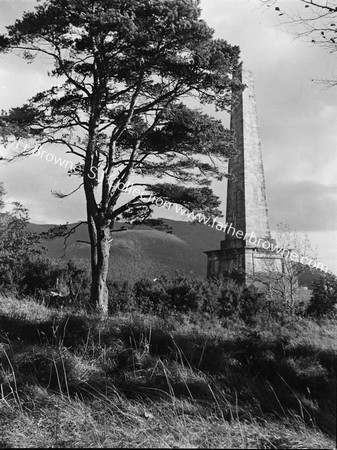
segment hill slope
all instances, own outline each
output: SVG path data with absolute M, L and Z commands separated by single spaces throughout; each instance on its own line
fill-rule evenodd
M 220 248 L 220 241 L 226 237 L 224 233 L 205 225 L 166 219 L 162 219 L 170 231 L 161 231 L 145 226 L 138 226 L 133 228 L 129 225 L 124 223 L 117 223 L 116 228 L 119 232 L 114 233 L 110 253 L 109 278 L 115 281 L 136 280 L 142 277 L 156 278 L 162 275 L 173 275 L 177 273 L 197 277 L 205 277 L 207 270 L 207 257 L 203 252 Z M 90 256 L 87 226 L 83 224 L 77 228 L 67 241 L 67 247 L 64 246 L 64 238 L 57 238 L 44 242 L 48 250 L 48 255 L 52 258 L 79 258 L 89 260 Z M 319 270 L 313 271 L 309 269 L 300 277 L 300 284 L 305 286 L 312 287 L 312 282 L 322 274 Z M 29 230 L 39 233 L 45 232 L 55 225 L 45 225 L 29 224 Z M 76 224 L 69 224 L 70 229 Z
M 225 234 L 204 225 L 164 219 L 165 223 L 171 231 L 160 231 L 149 227 L 139 226 L 132 228 L 125 224 L 116 224 L 119 231 L 113 234 L 113 240 L 110 253 L 110 277 L 115 280 L 136 279 L 144 276 L 154 278 L 163 274 L 172 275 L 176 272 L 197 277 L 206 277 L 207 260 L 206 255 L 202 252 L 218 248 L 220 240 L 224 239 Z M 85 243 L 88 239 L 88 232 L 84 223 L 68 238 L 66 247 L 64 250 L 64 238 L 57 238 L 44 242 L 48 249 L 48 256 L 55 258 L 75 258 L 90 259 L 89 245 Z M 53 225 L 42 225 L 30 224 L 29 230 L 40 233 L 47 231 Z

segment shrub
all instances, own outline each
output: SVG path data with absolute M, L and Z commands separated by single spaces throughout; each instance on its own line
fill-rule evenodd
M 4 192 L 2 185 L 0 184 L 0 286 L 6 289 L 16 290 L 24 277 L 25 270 L 30 259 L 38 257 L 45 253 L 45 249 L 41 244 L 41 239 L 39 235 L 35 233 L 31 233 L 27 231 L 27 227 L 29 219 L 28 210 L 18 203 L 14 201 L 12 212 L 5 213 L 1 212 L 4 203 L 2 199 Z
M 313 283 L 313 290 L 307 310 L 308 315 L 315 317 L 320 318 L 324 316 L 331 316 L 336 315 L 337 295 L 337 278 L 335 275 L 327 273 L 329 274 L 322 275 L 318 280 Z
M 257 288 L 253 286 L 248 287 L 243 289 L 242 295 L 239 302 L 239 316 L 244 322 L 248 324 L 252 324 L 256 322 L 259 317 L 264 311 L 266 308 L 266 303 L 267 299 L 264 293 L 259 292 Z
M 267 308 L 267 301 L 265 296 L 263 293 L 259 292 L 257 288 L 253 286 L 246 287 L 242 284 L 240 284 L 231 279 L 227 279 L 222 289 L 222 294 L 218 312 L 219 317 L 231 318 L 235 319 L 236 318 L 243 320 L 246 324 L 251 324 L 255 322 L 260 314 Z
M 254 318 L 265 306 L 265 298 L 254 288 L 246 288 L 232 280 L 223 278 L 206 280 L 202 279 L 193 279 L 182 276 L 173 278 L 163 277 L 154 280 L 148 279 L 141 279 L 132 286 L 128 283 L 109 283 L 109 312 L 137 310 L 143 313 L 164 314 L 171 314 L 180 313 L 184 314 L 195 313 L 210 317 L 229 318 L 239 318 L 248 323 L 254 322 Z
M 153 280 L 144 278 L 139 280 L 133 285 L 126 283 L 109 283 L 109 305 L 110 311 L 128 311 L 137 309 L 144 313 L 164 314 L 169 313 L 179 313 L 202 312 L 210 314 L 217 313 L 218 307 L 218 298 L 220 295 L 220 289 L 221 283 L 204 280 L 192 279 L 181 276 L 174 278 L 170 278 L 164 276 Z
M 88 261 L 80 259 L 72 259 L 67 262 L 66 267 L 62 274 L 62 277 L 69 289 L 69 295 L 72 300 L 76 300 L 77 296 L 89 293 L 90 288 L 91 284 L 91 275 Z
M 162 313 L 169 308 L 169 297 L 167 291 L 167 278 L 163 277 L 158 279 L 153 280 L 147 279 L 142 279 L 136 282 L 133 287 L 134 294 L 136 305 L 145 313 L 149 312 L 158 313 Z
M 130 282 L 126 281 L 121 283 L 115 282 L 108 280 L 109 302 L 109 313 L 111 314 L 117 312 L 130 312 L 136 308 L 136 303 L 135 303 L 133 286 Z
M 175 279 L 168 280 L 166 288 L 166 294 L 168 297 L 168 305 L 171 310 L 182 313 L 187 313 L 193 311 L 198 312 L 202 310 L 206 299 L 206 293 L 204 287 L 204 283 L 200 280 L 193 280 L 183 277 L 178 277 Z
M 40 300 L 45 299 L 49 306 L 70 306 L 68 305 L 84 306 L 86 294 L 89 294 L 90 277 L 88 267 L 82 260 L 74 260 L 66 261 L 50 259 L 46 257 L 32 258 L 27 262 L 22 279 L 18 286 L 20 292 L 26 295 L 32 295 Z M 54 298 L 50 296 L 51 290 L 58 294 Z
M 32 258 L 28 260 L 24 272 L 23 277 L 19 285 L 20 290 L 26 295 L 33 295 L 39 292 L 48 292 L 55 287 L 57 279 L 61 276 L 63 268 L 60 262 L 44 257 L 39 258 Z

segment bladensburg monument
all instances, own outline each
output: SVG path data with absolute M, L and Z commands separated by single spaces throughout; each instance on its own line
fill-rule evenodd
M 273 242 L 271 236 L 266 196 L 265 181 L 256 106 L 253 77 L 252 73 L 241 68 L 237 75 L 246 87 L 233 104 L 231 112 L 231 121 L 230 126 L 234 136 L 235 147 L 237 153 L 229 160 L 226 217 L 226 222 L 229 226 L 225 239 L 221 243 L 220 249 L 206 252 L 208 259 L 207 276 L 230 275 L 236 272 L 244 274 L 244 281 L 248 281 L 250 277 L 272 271 L 283 272 L 282 258 L 268 249 Z M 250 240 L 236 237 L 236 233 L 241 230 L 243 236 L 251 236 Z M 265 242 L 264 247 L 261 242 Z

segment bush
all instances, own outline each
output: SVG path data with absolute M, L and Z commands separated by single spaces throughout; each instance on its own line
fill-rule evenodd
M 154 280 L 148 279 L 142 279 L 136 282 L 133 286 L 128 283 L 109 283 L 109 312 L 123 311 L 121 312 L 138 310 L 142 313 L 165 314 L 187 314 L 194 313 L 201 314 L 206 317 L 233 318 L 238 318 L 248 323 L 254 322 L 256 316 L 265 306 L 265 298 L 254 288 L 246 288 L 232 280 L 223 278 L 206 280 L 202 279 L 193 279 L 182 276 L 173 278 L 163 277 Z
M 4 203 L 1 196 L 5 193 L 0 183 L 0 286 L 5 289 L 17 290 L 18 286 L 22 281 L 28 263 L 31 258 L 37 258 L 45 253 L 45 249 L 41 244 L 41 239 L 38 234 L 28 232 L 27 227 L 29 219 L 28 211 L 20 204 L 14 201 L 14 207 L 12 212 L 8 213 L 1 212 L 1 207 Z
M 130 282 L 126 281 L 121 283 L 115 282 L 108 280 L 107 284 L 109 293 L 109 305 L 108 303 L 109 310 L 109 314 L 112 314 L 116 312 L 129 312 L 137 308 L 135 303 L 133 286 Z
M 224 285 L 222 290 L 222 294 L 218 312 L 219 317 L 231 318 L 235 319 L 235 318 L 243 320 L 246 324 L 253 324 L 262 312 L 267 309 L 267 300 L 264 294 L 258 291 L 257 287 L 251 286 L 247 287 L 234 281 L 235 280 L 228 279 Z
M 211 314 L 217 313 L 218 309 L 218 301 L 221 291 L 221 282 L 211 282 L 207 280 L 195 279 L 180 276 L 175 278 L 162 277 L 154 280 L 142 279 L 135 283 L 134 288 L 134 293 L 137 305 L 145 312 L 163 313 L 168 312 L 180 313 L 199 312 Z
M 84 298 L 89 292 L 90 280 L 90 276 L 87 264 L 80 260 L 73 260 L 67 261 L 57 260 L 53 260 L 46 257 L 32 258 L 27 262 L 21 282 L 18 285 L 19 291 L 25 295 L 32 295 L 41 300 L 46 300 L 49 306 L 67 306 L 71 305 L 84 306 Z M 54 297 L 49 296 L 53 290 Z
M 61 298 L 66 300 L 62 303 L 67 303 L 77 301 L 79 295 L 88 292 L 90 278 L 87 265 L 79 260 L 64 261 L 52 260 L 45 256 L 46 250 L 42 245 L 40 234 L 28 232 L 29 217 L 28 210 L 19 203 L 14 202 L 11 212 L 2 212 L 5 205 L 4 199 L 5 191 L 1 182 L 0 185 L 0 287 L 3 291 L 27 295 L 33 295 L 39 298 L 48 298 L 51 290 L 55 291 L 55 298 L 58 302 Z
M 34 295 L 39 292 L 43 292 L 46 293 L 55 288 L 56 283 L 58 278 L 61 276 L 63 268 L 61 264 L 57 261 L 52 260 L 46 257 L 39 258 L 32 258 L 28 260 L 24 272 L 23 277 L 19 284 L 19 288 L 22 293 L 26 295 Z
M 319 318 L 326 316 L 331 316 L 336 315 L 337 295 L 337 278 L 335 275 L 327 273 L 329 274 L 322 275 L 318 280 L 313 283 L 313 290 L 307 310 L 308 315 Z
M 91 274 L 88 261 L 80 259 L 72 259 L 67 262 L 66 267 L 64 272 L 63 270 L 63 278 L 64 282 L 68 285 L 69 289 L 69 295 L 72 300 L 75 300 L 79 295 L 88 294 L 90 290 L 91 282 Z
M 134 294 L 136 305 L 140 308 L 142 312 L 147 313 L 147 312 L 162 313 L 169 305 L 169 299 L 167 293 L 166 279 L 164 277 L 157 279 L 153 280 L 147 279 L 142 279 L 136 282 L 133 287 Z

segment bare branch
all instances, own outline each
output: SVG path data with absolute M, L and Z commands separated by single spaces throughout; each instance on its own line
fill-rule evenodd
M 63 194 L 59 192 L 55 191 L 52 190 L 51 192 L 54 197 L 61 199 L 66 198 L 70 196 L 76 192 L 83 186 L 83 181 L 75 190 L 67 194 Z
M 64 241 L 63 252 L 62 257 L 66 256 L 67 242 L 70 237 L 76 230 L 78 228 L 82 225 L 88 223 L 85 221 L 81 221 L 78 223 L 70 229 L 68 229 L 68 224 L 57 226 L 48 230 L 47 232 L 41 233 L 42 237 L 49 240 L 54 239 L 60 237 L 65 237 Z

